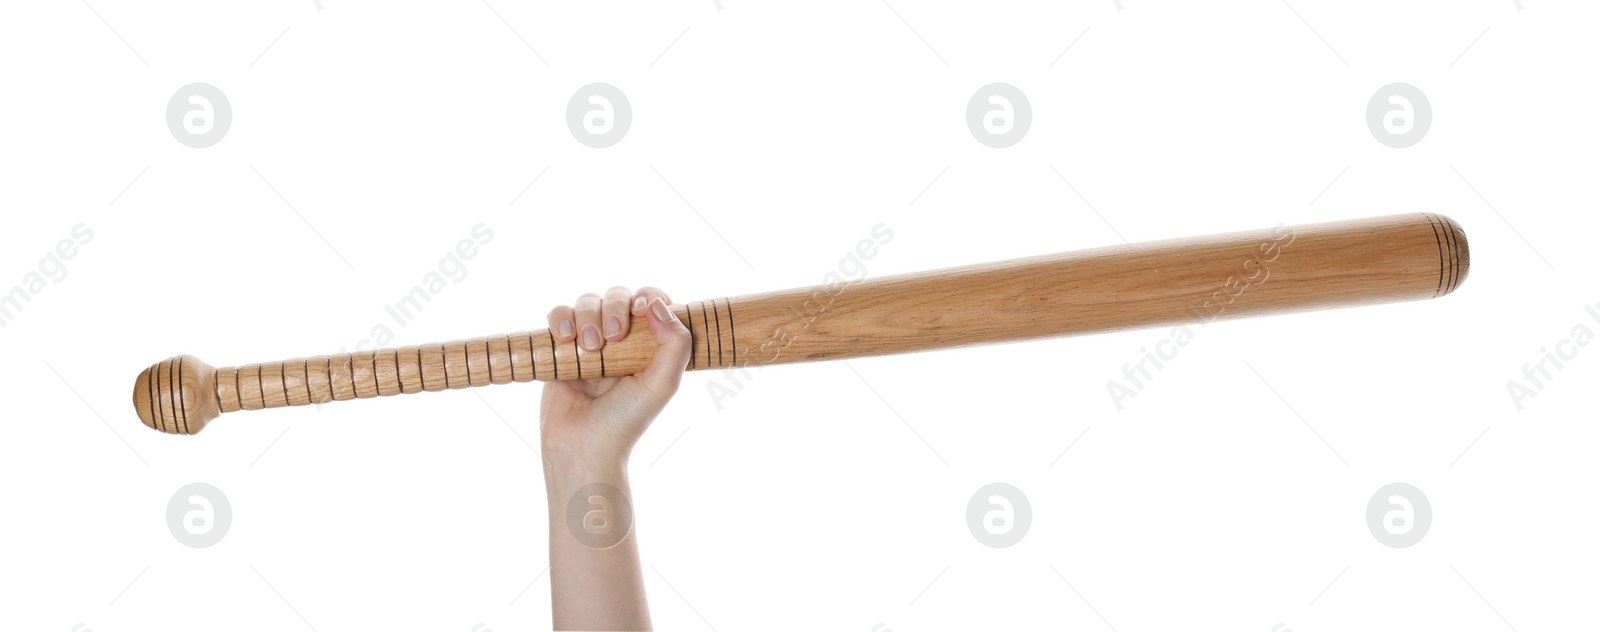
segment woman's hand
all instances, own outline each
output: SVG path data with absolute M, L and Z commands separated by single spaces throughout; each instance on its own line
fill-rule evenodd
M 632 316 L 646 317 L 651 334 L 659 345 L 650 364 L 640 374 L 625 377 L 551 382 L 544 387 L 541 405 L 541 441 L 545 459 L 625 462 L 634 444 L 676 391 L 690 354 L 691 334 L 667 307 L 671 300 L 663 291 L 647 286 L 634 293 L 623 287 L 613 287 L 602 297 L 591 293 L 579 297 L 574 306 L 559 306 L 549 311 L 549 330 L 558 343 L 576 341 L 586 352 L 599 352 L 607 341 L 619 341 L 628 335 Z
M 541 402 L 541 440 L 548 500 L 553 619 L 555 629 L 648 630 L 651 626 L 639 560 L 626 462 L 634 444 L 676 391 L 690 355 L 692 335 L 667 307 L 670 300 L 662 291 L 647 287 L 635 293 L 615 286 L 602 297 L 592 294 L 581 295 L 574 306 L 555 307 L 549 314 L 549 330 L 558 342 L 577 342 L 585 351 L 598 352 L 607 341 L 618 341 L 628 335 L 632 316 L 644 317 L 658 346 L 650 363 L 638 375 L 546 383 Z

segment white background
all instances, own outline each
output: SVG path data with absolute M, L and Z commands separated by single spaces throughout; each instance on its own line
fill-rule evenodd
M 513 630 L 549 626 L 549 584 L 534 384 L 227 415 L 193 438 L 144 429 L 128 404 L 135 374 L 177 352 L 223 366 L 350 349 L 479 222 L 495 236 L 391 346 L 542 327 L 548 307 L 615 284 L 663 286 L 680 302 L 815 284 L 878 222 L 895 232 L 868 268 L 874 276 L 1121 243 L 1414 211 L 1447 213 L 1469 233 L 1474 266 L 1460 291 L 1438 300 L 1217 324 L 1205 329 L 1119 413 L 1105 386 L 1169 332 L 1158 330 L 764 370 L 718 407 L 706 389 L 720 374 L 694 374 L 637 447 L 631 472 L 651 612 L 659 629 L 933 629 L 1536 630 L 1594 626 L 1597 349 L 1587 345 L 1518 410 L 1505 386 L 1583 323 L 1595 302 L 1596 8 L 1586 3 L 1447 2 L 1044 3 L 572 3 L 131 2 L 8 3 L 0 12 L 1 147 L 0 291 L 10 291 L 80 222 L 95 236 L 0 333 L 6 436 L 0 442 L 0 612 L 7 630 Z M 633 104 L 632 130 L 607 150 L 579 145 L 564 123 L 568 97 L 593 81 L 617 85 Z M 1034 510 L 1031 531 L 1011 549 L 982 547 L 964 524 L 968 497 L 995 480 L 1022 489 Z M 212 548 L 182 547 L 164 524 L 172 492 L 196 480 L 216 485 L 233 504 L 233 528 Z M 967 99 L 992 81 L 1014 84 L 1033 104 L 1031 131 L 1007 150 L 979 145 L 964 123 Z M 1432 530 L 1412 548 L 1385 548 L 1365 527 L 1368 498 L 1392 481 L 1417 485 L 1433 505 Z M 232 129 L 210 149 L 181 146 L 164 124 L 167 99 L 192 81 L 214 84 L 232 103 Z M 1415 84 L 1432 102 L 1432 129 L 1409 149 L 1381 146 L 1364 123 L 1367 99 L 1391 82 Z

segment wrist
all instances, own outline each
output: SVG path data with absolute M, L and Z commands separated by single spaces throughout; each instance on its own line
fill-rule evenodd
M 563 503 L 567 501 L 567 496 L 583 486 L 598 483 L 602 483 L 620 488 L 627 489 L 627 457 L 622 455 L 562 452 L 558 453 L 544 452 L 542 458 L 548 498 L 553 503 Z
M 579 434 L 575 433 L 549 434 L 541 434 L 540 454 L 546 465 L 547 470 L 552 467 L 565 470 L 602 467 L 625 466 L 631 452 L 632 445 L 617 445 L 616 441 L 606 439 L 609 433 L 597 432 Z

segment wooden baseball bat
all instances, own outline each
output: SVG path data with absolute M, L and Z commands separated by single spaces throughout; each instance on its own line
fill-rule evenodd
M 1443 215 L 1419 213 L 1100 248 L 874 279 L 847 281 L 842 275 L 820 286 L 669 306 L 694 334 L 694 351 L 687 370 L 740 367 L 858 357 L 1374 303 L 1438 297 L 1452 292 L 1466 278 L 1470 260 L 1465 234 L 1457 223 Z M 161 361 L 140 373 L 134 387 L 133 404 L 143 424 L 166 433 L 193 434 L 220 413 L 517 382 L 583 379 L 632 375 L 648 365 L 656 345 L 643 318 L 634 318 L 628 337 L 591 354 L 573 342 L 559 343 L 545 330 L 215 369 L 186 354 Z

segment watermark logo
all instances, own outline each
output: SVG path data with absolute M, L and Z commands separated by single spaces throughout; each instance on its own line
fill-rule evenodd
M 582 487 L 571 496 L 567 505 L 566 524 L 573 537 L 586 546 L 597 549 L 605 549 L 615 546 L 624 540 L 631 531 L 633 519 L 631 504 L 625 494 L 618 488 L 606 483 L 592 483 Z
M 169 101 L 166 112 L 168 129 L 177 141 L 192 148 L 207 148 L 221 141 L 226 135 L 231 125 L 232 112 L 228 98 L 217 88 L 207 83 L 192 83 L 177 90 Z
M 1396 482 L 1384 486 L 1375 492 L 1369 501 L 1366 513 L 1367 525 L 1374 538 L 1380 543 L 1392 548 L 1406 548 L 1417 544 L 1428 532 L 1432 519 L 1431 505 L 1421 490 L 1407 483 Z
M 569 101 L 566 112 L 569 130 L 577 141 L 592 148 L 607 148 L 620 142 L 627 133 L 631 124 L 632 114 L 631 106 L 626 96 L 617 87 L 604 83 L 592 83 L 577 90 Z
M 167 506 L 166 517 L 169 530 L 179 543 L 192 548 L 206 548 L 216 544 L 225 536 L 231 525 L 231 505 L 223 492 L 212 485 L 198 482 L 183 486 L 174 493 Z
M 1405 148 L 1415 145 L 1425 137 L 1431 124 L 1432 115 L 1430 103 L 1425 95 L 1416 87 L 1405 83 L 1393 83 L 1379 88 L 1369 101 L 1366 113 L 1367 124 L 1370 132 L 1378 142 L 1393 148 Z
M 1005 483 L 997 482 L 983 486 L 975 492 L 969 501 L 966 514 L 968 529 L 979 543 L 992 548 L 1007 548 L 1021 541 L 1031 527 L 1031 506 L 1026 496 L 1020 489 Z
M 981 144 L 994 148 L 1005 148 L 1016 144 L 1026 135 L 1030 127 L 1032 115 L 1031 106 L 1025 94 L 1013 85 L 1002 83 L 992 83 L 977 90 L 970 99 L 967 107 L 966 118 L 970 132 Z

